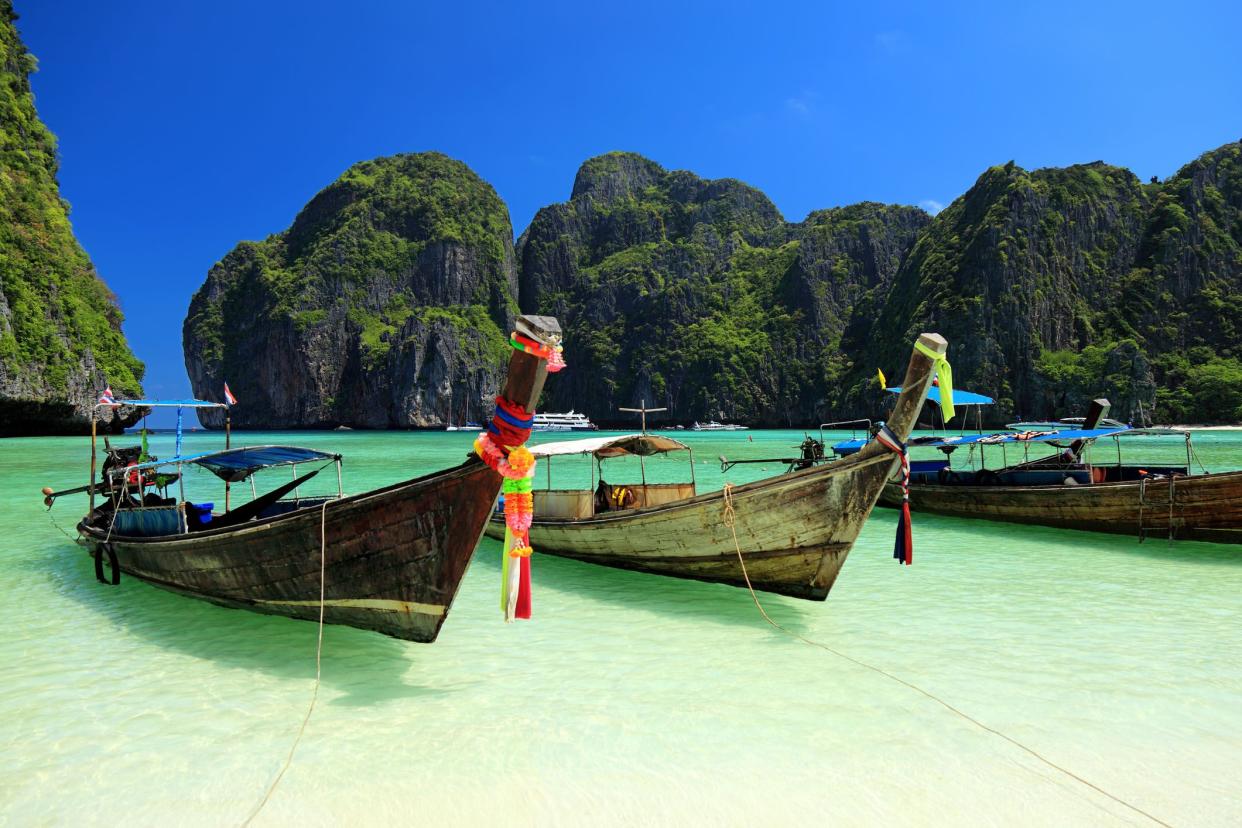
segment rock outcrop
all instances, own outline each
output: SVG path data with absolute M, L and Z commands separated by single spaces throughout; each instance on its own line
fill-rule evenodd
M 68 217 L 68 205 L 60 196 L 55 138 L 38 118 L 28 78 L 37 65 L 20 40 L 11 1 L 0 0 L 0 349 L 0 436 L 82 433 L 89 430 L 92 409 L 100 393 L 109 383 L 117 397 L 140 397 L 143 366 L 130 351 L 121 330 L 122 316 L 115 298 L 95 272 L 89 258 L 74 237 Z M 141 412 L 127 409 L 101 409 L 102 429 L 115 431 L 136 420 Z
M 654 162 L 630 153 L 612 153 L 586 161 L 578 171 L 569 201 L 541 209 L 518 243 L 522 308 L 559 317 L 566 332 L 566 355 L 571 367 L 546 393 L 547 408 L 585 410 L 598 422 L 625 423 L 617 408 L 642 402 L 669 407 L 669 418 L 680 420 L 717 418 L 772 425 L 808 422 L 827 410 L 827 388 L 845 365 L 837 349 L 844 321 L 876 291 L 885 292 L 904 254 L 930 217 L 916 208 L 866 204 L 814 213 L 800 224 L 789 224 L 763 193 L 735 179 L 706 180 L 686 171 L 666 171 Z
M 920 330 L 937 329 L 953 342 L 952 357 L 960 385 L 997 397 L 999 404 L 989 412 L 994 422 L 1013 417 L 1043 417 L 1083 411 L 1091 397 L 1108 396 L 1115 416 L 1131 420 L 1204 421 L 1242 419 L 1242 370 L 1242 146 L 1233 143 L 1204 155 L 1164 183 L 1141 184 L 1130 171 L 1097 163 L 1028 172 L 1011 163 L 986 171 L 973 187 L 934 219 L 903 262 L 873 324 L 856 324 L 841 345 L 845 353 L 858 355 L 855 369 L 847 376 L 840 411 L 861 414 L 870 396 L 867 390 L 876 367 L 894 368 L 903 362 L 912 337 Z
M 512 230 L 507 209 L 492 188 L 464 165 L 436 152 L 380 158 L 354 165 L 304 207 L 288 230 L 258 242 L 243 242 L 210 270 L 206 282 L 193 297 L 183 331 L 186 364 L 195 394 L 216 399 L 225 380 L 240 402 L 231 416 L 238 427 L 428 427 L 480 417 L 498 388 L 505 357 L 505 339 L 517 311 Z M 205 425 L 219 425 L 209 412 L 203 415 Z
M 492 189 L 461 165 L 437 154 L 409 155 L 358 164 L 310 202 L 287 231 L 260 242 L 242 243 L 211 271 L 184 325 L 187 363 L 197 394 L 216 397 L 225 378 L 243 402 L 233 413 L 239 426 L 432 426 L 484 415 L 504 360 L 503 336 L 516 310 L 557 315 L 565 329 L 568 370 L 547 387 L 542 409 L 584 411 L 600 424 L 629 425 L 633 420 L 616 409 L 640 403 L 668 407 L 667 420 L 721 419 L 766 426 L 808 425 L 880 412 L 884 402 L 874 380 L 877 367 L 898 378 L 916 334 L 935 329 L 949 337 L 958 385 L 997 397 L 985 421 L 1073 415 L 1101 394 L 1112 400 L 1114 416 L 1135 420 L 1242 421 L 1242 145 L 1230 144 L 1207 153 L 1164 182 L 1141 183 L 1131 172 L 1101 162 L 1029 172 L 1011 163 L 986 170 L 971 189 L 934 218 L 916 207 L 865 203 L 813 212 L 800 222 L 787 223 L 765 194 L 735 179 L 707 180 L 630 153 L 609 153 L 582 164 L 567 201 L 540 209 L 513 249 L 506 209 Z

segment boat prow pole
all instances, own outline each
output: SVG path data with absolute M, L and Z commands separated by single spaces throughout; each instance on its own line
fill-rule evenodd
M 948 348 L 948 342 L 939 333 L 922 333 L 911 355 L 902 389 L 887 424 L 890 430 L 902 441 L 906 441 L 916 424 L 932 384 L 938 361 L 945 358 Z
M 948 342 L 938 333 L 923 333 L 919 337 L 911 355 L 902 388 L 886 425 L 893 434 L 903 443 L 907 441 L 916 424 L 923 407 L 939 362 L 944 359 L 948 349 Z M 865 446 L 852 456 L 860 461 L 890 450 L 872 438 Z M 894 464 L 900 459 L 894 454 Z

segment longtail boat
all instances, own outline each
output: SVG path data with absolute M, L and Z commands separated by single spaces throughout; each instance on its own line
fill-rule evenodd
M 849 458 L 828 465 L 818 465 L 714 492 L 697 494 L 694 479 L 684 483 L 646 483 L 616 485 L 580 490 L 535 489 L 530 540 L 535 551 L 620 568 L 744 587 L 747 577 L 755 589 L 813 600 L 825 600 L 862 526 L 900 456 L 876 439 Z M 933 368 L 942 363 L 948 344 L 938 334 L 923 334 L 911 357 L 904 385 L 887 428 L 903 442 L 916 422 L 932 380 Z M 597 462 L 626 454 L 642 457 L 690 448 L 663 435 L 639 434 L 620 438 L 591 438 L 529 447 L 545 463 L 561 455 L 590 455 Z M 502 538 L 505 524 L 495 516 L 486 531 L 490 537 Z
M 92 509 L 78 525 L 79 540 L 95 560 L 98 579 L 115 585 L 122 574 L 219 605 L 306 620 L 318 620 L 323 593 L 324 622 L 352 626 L 416 642 L 433 642 L 447 615 L 501 487 L 502 476 L 473 455 L 456 467 L 352 496 L 340 491 L 340 455 L 287 446 L 235 448 L 160 461 L 136 462 L 136 451 L 111 450 L 97 481 L 95 439 L 93 434 L 90 483 L 74 491 L 90 491 Z M 181 497 L 167 498 L 150 491 L 152 484 L 183 485 L 182 470 L 194 466 L 209 470 L 231 485 L 244 481 L 263 468 L 294 466 L 293 480 L 230 510 L 214 513 Z M 532 415 L 546 378 L 546 359 L 517 349 L 511 354 L 503 398 Z M 518 333 L 551 348 L 559 341 L 560 327 L 554 318 L 529 316 L 518 319 Z M 335 497 L 299 498 L 297 489 L 324 467 L 336 464 L 338 489 Z M 157 400 L 114 401 L 109 396 L 100 405 L 153 406 Z M 198 401 L 182 401 L 177 407 L 220 405 Z M 66 492 L 45 491 L 47 505 Z
M 1242 544 L 1242 471 L 1219 473 L 1192 473 L 1197 459 L 1189 430 L 1159 428 L 1133 428 L 1105 417 L 1109 409 L 1108 400 L 1095 400 L 1085 418 L 1011 424 L 1011 433 L 940 436 L 912 440 L 912 448 L 938 449 L 944 459 L 912 459 L 908 502 L 912 510 L 955 516 L 1148 537 Z M 1163 436 L 1181 437 L 1185 444 L 1185 462 L 1125 462 L 1122 444 Z M 881 506 L 901 507 L 904 495 L 899 484 L 890 480 L 880 497 Z M 832 446 L 835 454 L 846 457 L 862 443 L 848 441 Z M 955 467 L 954 454 L 965 452 L 969 459 Z M 988 468 L 988 452 L 1001 461 L 995 468 Z M 1055 450 L 1046 455 L 1040 448 Z
M 1015 451 L 1025 456 L 1024 446 L 1049 445 L 1059 450 L 1055 454 L 997 468 L 953 468 L 950 460 L 913 460 L 909 497 L 910 509 L 940 514 L 1147 537 L 1242 544 L 1242 471 L 1193 474 L 1191 433 L 1175 429 L 1106 428 L 1065 430 L 1042 434 L 984 435 L 928 444 L 932 448 L 987 447 L 991 452 Z M 1188 455 L 1185 464 L 1123 462 L 1121 445 L 1131 440 L 1164 435 L 1183 437 Z M 889 482 L 881 496 L 883 506 L 901 506 L 901 487 Z M 1112 450 L 1094 444 L 1112 440 L 1115 444 Z

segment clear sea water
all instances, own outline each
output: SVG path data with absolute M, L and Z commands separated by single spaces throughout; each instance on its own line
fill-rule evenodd
M 337 626 L 325 629 L 320 698 L 294 762 L 256 824 L 1011 825 L 1144 824 L 1145 820 L 898 684 L 767 627 L 743 590 L 535 557 L 535 620 L 506 626 L 498 609 L 499 545 L 484 540 L 437 643 L 423 646 Z M 903 568 L 891 559 L 895 512 L 876 510 L 825 604 L 763 595 L 764 606 L 782 625 L 911 681 L 1172 825 L 1238 825 L 1242 811 L 1242 547 L 1148 540 L 915 515 L 915 566 Z M 86 482 L 86 439 L 44 438 L 0 440 L 0 629 L 0 746 L 0 824 L 241 824 L 278 772 L 310 700 L 315 669 L 316 625 L 219 608 L 126 579 L 116 588 L 96 583 L 88 556 L 64 537 L 43 510 L 38 489 Z M 359 491 L 452 464 L 469 449 L 471 434 L 332 432 L 240 435 L 240 443 L 288 442 L 344 452 L 347 491 Z M 722 486 L 718 458 L 792 453 L 801 431 L 679 434 L 695 447 L 700 490 Z M 1215 471 L 1242 467 L 1242 431 L 1199 433 L 1199 456 Z M 60 500 L 51 516 L 70 532 L 86 505 L 81 495 Z M 645 471 L 652 479 L 673 479 L 689 470 L 682 460 L 652 460 Z M 218 484 L 204 474 L 190 480 L 201 499 L 219 499 Z M 738 466 L 727 478 L 739 483 L 780 469 Z M 187 450 L 216 447 L 219 434 L 189 436 Z M 151 450 L 171 456 L 171 435 L 156 435 Z M 570 482 L 569 461 L 557 461 L 553 482 Z

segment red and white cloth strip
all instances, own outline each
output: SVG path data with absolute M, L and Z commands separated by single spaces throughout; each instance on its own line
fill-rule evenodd
M 903 499 L 896 536 L 893 557 L 901 563 L 908 565 L 912 564 L 913 544 L 909 502 L 910 464 L 907 445 L 896 437 L 886 424 L 876 435 L 876 440 L 891 451 L 900 455 L 902 476 L 901 483 L 903 494 Z

